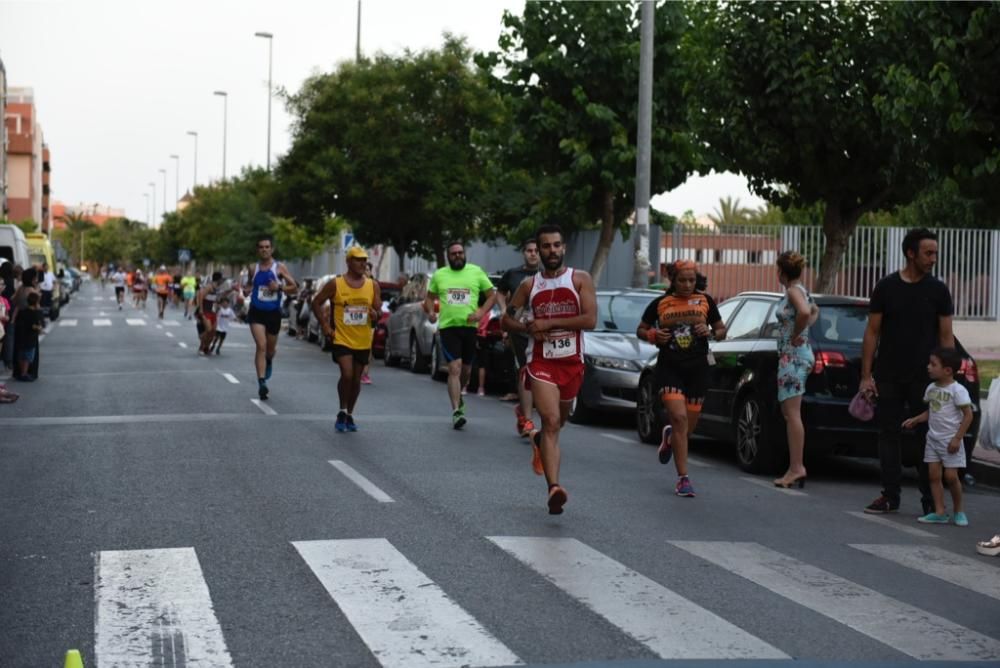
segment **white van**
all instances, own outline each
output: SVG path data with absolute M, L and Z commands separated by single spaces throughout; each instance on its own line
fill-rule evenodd
M 21 229 L 15 225 L 11 224 L 0 224 L 0 257 L 4 258 L 16 265 L 26 268 L 31 266 L 28 246 L 25 235 Z

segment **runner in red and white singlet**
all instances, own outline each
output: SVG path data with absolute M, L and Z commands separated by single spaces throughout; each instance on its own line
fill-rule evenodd
M 583 380 L 584 370 L 583 330 L 592 329 L 596 323 L 597 306 L 593 281 L 588 273 L 563 266 L 565 249 L 561 229 L 556 225 L 540 227 L 536 237 L 543 270 L 522 282 L 510 301 L 503 320 L 505 330 L 512 332 L 525 332 L 535 340 L 528 349 L 525 383 L 530 385 L 543 428 L 530 434 L 533 452 L 532 467 L 536 474 L 545 475 L 548 486 L 548 506 L 550 514 L 560 514 L 568 498 L 566 491 L 559 483 L 560 452 L 559 447 L 559 434 L 567 419 Z

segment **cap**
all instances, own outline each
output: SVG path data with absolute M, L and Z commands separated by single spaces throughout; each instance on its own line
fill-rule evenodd
M 367 252 L 360 246 L 353 246 L 348 249 L 346 256 L 349 259 L 363 259 L 367 260 L 368 258 Z

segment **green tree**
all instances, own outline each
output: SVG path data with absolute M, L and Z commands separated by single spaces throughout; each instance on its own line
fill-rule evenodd
M 741 206 L 739 198 L 734 198 L 730 196 L 720 198 L 719 204 L 714 211 L 709 217 L 717 226 L 724 226 L 745 224 L 752 221 L 753 211 L 745 207 Z
M 545 222 L 559 222 L 568 232 L 599 226 L 602 233 L 590 268 L 596 279 L 600 275 L 616 233 L 628 235 L 628 222 L 634 208 L 639 54 L 639 4 L 635 2 L 536 2 L 527 4 L 521 17 L 506 11 L 498 51 L 479 57 L 480 66 L 492 73 L 491 84 L 503 97 L 510 114 L 510 125 L 500 127 L 493 143 L 498 148 L 500 171 L 507 175 L 502 193 L 519 209 L 513 212 L 522 232 Z M 655 76 L 653 96 L 651 192 L 664 192 L 682 183 L 698 166 L 695 144 L 687 129 L 682 90 L 684 73 L 677 60 L 677 48 L 685 23 L 682 4 L 666 3 L 656 7 Z
M 886 93 L 886 73 L 901 60 L 908 44 L 884 17 L 889 5 L 863 2 L 755 3 L 688 3 L 692 28 L 684 37 L 683 56 L 691 70 L 687 91 L 691 97 L 690 115 L 713 168 L 746 174 L 755 193 L 781 206 L 823 206 L 822 225 L 826 241 L 816 285 L 818 291 L 831 289 L 847 242 L 864 213 L 909 202 L 926 182 L 926 165 L 915 147 L 897 142 L 872 100 Z
M 498 101 L 486 86 L 482 75 L 470 67 L 471 53 L 462 40 L 447 35 L 443 48 L 393 57 L 381 53 L 372 60 L 344 63 L 333 73 L 315 75 L 297 93 L 288 97 L 288 107 L 294 118 L 292 147 L 278 164 L 274 209 L 309 230 L 322 231 L 332 216 L 348 221 L 358 240 L 364 244 L 386 243 L 394 247 L 402 262 L 406 253 L 418 253 L 444 263 L 444 242 L 450 238 L 471 238 L 477 236 L 486 208 L 485 168 L 478 132 L 496 123 L 500 113 Z
M 97 226 L 83 214 L 77 213 L 70 213 L 56 217 L 60 222 L 64 223 L 67 238 L 66 243 L 70 250 L 71 264 L 79 265 L 83 263 L 85 259 L 83 256 L 83 242 L 85 234 Z
M 39 227 L 38 223 L 33 220 L 29 218 L 15 223 L 14 224 L 22 230 L 26 234 L 35 233 L 39 231 Z

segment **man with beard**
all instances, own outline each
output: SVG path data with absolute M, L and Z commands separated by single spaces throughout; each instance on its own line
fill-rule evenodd
M 518 403 L 515 407 L 517 433 L 523 437 L 528 436 L 535 427 L 532 421 L 533 411 L 532 393 L 524 381 L 527 358 L 526 354 L 530 338 L 526 334 L 511 332 L 509 339 L 514 353 L 518 371 L 516 385 Z M 503 310 L 520 285 L 526 278 L 534 276 L 540 269 L 537 241 L 529 238 L 522 246 L 524 262 L 522 266 L 507 270 L 501 278 L 499 288 L 500 305 Z
M 460 242 L 453 242 L 447 245 L 448 267 L 439 268 L 433 275 L 429 283 L 423 307 L 431 323 L 440 321 L 438 332 L 444 356 L 448 363 L 448 392 L 452 407 L 453 429 L 461 429 L 466 424 L 465 405 L 460 392 L 469 381 L 476 345 L 476 326 L 482 315 L 492 309 L 496 296 L 496 292 L 486 273 L 476 265 L 466 263 L 464 245 Z M 481 308 L 476 308 L 481 293 L 487 297 Z M 435 309 L 435 298 L 439 303 L 440 317 Z
M 563 266 L 565 249 L 561 228 L 555 225 L 544 225 L 537 231 L 536 240 L 542 263 L 542 271 L 524 280 L 511 299 L 503 318 L 506 331 L 528 334 L 533 340 L 528 350 L 525 380 L 532 390 L 535 405 L 541 418 L 542 430 L 530 433 L 533 451 L 532 466 L 536 475 L 545 475 L 548 486 L 548 509 L 550 514 L 561 514 L 568 499 L 566 491 L 559 483 L 560 454 L 559 445 L 560 430 L 565 425 L 584 376 L 583 330 L 590 330 L 596 325 L 597 311 L 595 288 L 589 273 Z M 521 320 L 514 317 L 525 305 L 528 313 Z

